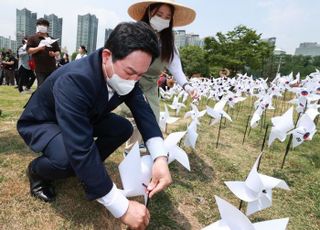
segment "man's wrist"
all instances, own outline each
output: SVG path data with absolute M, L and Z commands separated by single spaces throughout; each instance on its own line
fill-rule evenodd
M 164 156 L 165 155 L 157 157 L 154 161 L 161 160 L 162 160 L 168 163 L 168 155 Z
M 162 138 L 160 137 L 155 137 L 153 138 L 152 138 L 147 141 L 146 142 L 146 146 L 148 150 L 149 151 L 153 161 L 155 161 L 158 157 L 165 156 L 163 157 L 167 156 L 167 152 L 165 148 L 164 147 L 164 142 Z
M 115 218 L 119 218 L 125 214 L 126 213 L 129 206 L 129 201 L 116 186 L 114 183 L 113 186 L 109 193 L 102 197 L 97 199 L 97 201 L 105 206 L 111 213 Z

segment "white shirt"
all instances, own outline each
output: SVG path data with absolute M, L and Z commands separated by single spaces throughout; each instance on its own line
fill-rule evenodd
M 75 59 L 76 60 L 78 60 L 79 59 L 87 56 L 87 54 L 82 54 L 78 53 Z
M 116 186 L 114 183 L 113 186 L 109 193 L 102 197 L 97 199 L 97 201 L 105 206 L 111 213 L 115 218 L 119 218 L 125 214 L 127 210 L 129 205 L 129 201 L 128 200 Z M 164 147 L 164 142 L 162 138 L 160 137 L 155 137 L 148 139 L 146 142 L 146 146 L 153 160 L 161 156 L 167 156 L 167 152 Z M 114 90 L 107 84 L 106 83 L 108 90 L 108 102 L 114 95 Z
M 181 60 L 177 49 L 175 49 L 175 52 L 174 52 L 172 61 L 169 63 L 168 68 L 168 69 L 170 72 L 172 74 L 179 85 L 182 86 L 186 83 L 188 82 L 186 77 L 182 69 Z

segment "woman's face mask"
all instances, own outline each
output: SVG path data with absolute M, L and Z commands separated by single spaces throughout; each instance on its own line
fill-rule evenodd
M 169 27 L 170 23 L 170 20 L 168 19 L 164 19 L 156 15 L 154 16 L 150 19 L 150 24 L 154 30 L 157 30 L 155 31 L 160 32 L 165 29 Z

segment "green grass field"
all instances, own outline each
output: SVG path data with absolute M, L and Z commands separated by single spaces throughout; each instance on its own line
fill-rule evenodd
M 201 118 L 201 124 L 198 128 L 199 137 L 195 151 L 185 147 L 190 159 L 191 172 L 186 171 L 182 166 L 175 162 L 170 165 L 173 183 L 167 190 L 156 195 L 150 202 L 151 221 L 148 229 L 200 229 L 205 226 L 220 219 L 214 196 L 217 195 L 238 207 L 240 201 L 224 186 L 224 181 L 244 180 L 260 152 L 265 128 L 252 129 L 243 146 L 242 143 L 243 135 L 250 106 L 250 99 L 247 99 L 237 116 L 237 109 L 229 110 L 229 114 L 235 119 L 232 123 L 228 122 L 222 127 L 219 145 L 216 149 L 218 125 L 208 127 L 209 117 Z M 76 178 L 55 182 L 56 190 L 58 194 L 56 201 L 50 204 L 44 203 L 35 199 L 29 195 L 29 185 L 25 172 L 28 163 L 38 155 L 29 150 L 16 131 L 16 122 L 23 108 L 30 95 L 20 95 L 14 87 L 0 86 L 0 108 L 2 112 L 0 119 L 0 229 L 120 229 L 125 229 L 125 226 L 115 219 L 97 202 L 89 202 L 85 200 L 84 193 Z M 283 179 L 288 183 L 291 191 L 276 189 L 273 194 L 273 206 L 250 216 L 252 222 L 288 217 L 290 218 L 287 230 L 299 230 L 320 229 L 320 138 L 318 132 L 311 142 L 304 143 L 289 153 L 284 169 L 280 168 L 286 145 L 277 141 L 269 148 L 265 148 L 265 153 L 262 159 L 260 169 L 261 173 Z M 118 149 L 106 163 L 106 167 L 119 187 L 121 187 L 117 166 L 122 159 L 122 149 Z M 168 127 L 169 132 L 185 130 L 188 120 L 181 119 L 179 123 Z M 270 118 L 275 112 L 269 111 L 266 122 L 270 123 Z M 205 108 L 205 102 L 199 108 Z M 288 105 L 281 109 L 283 113 Z M 281 114 L 279 109 L 275 114 Z M 282 106 L 280 101 L 277 105 Z

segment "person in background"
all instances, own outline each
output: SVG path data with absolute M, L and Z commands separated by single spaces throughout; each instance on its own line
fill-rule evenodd
M 148 71 L 140 81 L 141 88 L 150 104 L 153 111 L 158 121 L 160 114 L 160 97 L 159 97 L 157 81 L 161 73 L 166 67 L 174 77 L 177 83 L 194 99 L 199 97 L 198 91 L 189 83 L 183 71 L 178 51 L 174 44 L 173 26 L 184 26 L 189 24 L 194 20 L 196 15 L 195 11 L 172 0 L 145 0 L 131 5 L 128 9 L 128 13 L 134 20 L 145 22 L 151 26 L 156 33 L 160 44 L 160 55 L 150 67 Z M 129 152 L 133 145 L 137 141 L 142 144 L 141 147 L 143 147 L 142 141 L 139 132 L 135 129 L 134 134 L 127 143 L 125 152 Z M 127 109 L 123 108 L 120 112 L 130 116 Z M 133 123 L 134 128 L 137 127 Z
M 56 59 L 60 54 L 60 47 L 56 41 L 49 45 L 42 45 L 41 42 L 43 40 L 51 40 L 52 38 L 48 35 L 48 31 L 49 23 L 46 19 L 42 18 L 38 19 L 36 24 L 37 32 L 36 34 L 28 38 L 27 46 L 26 48 L 28 53 L 31 55 L 35 62 L 35 72 L 37 80 L 38 88 L 46 79 L 56 68 Z
M 2 85 L 4 80 L 4 70 L 2 62 L 5 56 L 5 53 L 4 52 L 0 52 L 0 85 Z
M 119 219 L 131 229 L 145 229 L 149 223 L 150 214 L 146 206 L 138 202 L 128 200 L 112 181 L 103 162 L 132 135 L 132 125 L 127 119 L 111 112 L 122 103 L 126 103 L 130 109 L 148 147 L 153 161 L 152 172 L 152 178 L 146 189 L 146 193 L 150 198 L 156 193 L 168 187 L 172 181 L 168 165 L 168 159 L 161 131 L 154 115 L 139 86 L 139 80 L 143 78 L 150 65 L 159 54 L 159 48 L 156 35 L 146 23 L 142 22 L 120 23 L 110 35 L 103 48 L 97 50 L 87 57 L 70 63 L 54 71 L 41 87 L 37 89 L 29 100 L 17 124 L 18 132 L 31 149 L 42 154 L 30 162 L 27 171 L 30 184 L 30 192 L 35 197 L 48 202 L 54 201 L 56 195 L 51 181 L 62 179 L 72 176 L 78 176 L 89 200 L 96 200 L 107 208 L 114 216 Z
M 229 75 L 230 75 L 230 73 L 229 69 L 225 68 L 224 68 L 219 71 L 219 75 L 222 79 L 223 77 L 223 80 L 227 80 Z
M 6 52 L 4 57 L 2 61 L 3 68 L 4 72 L 4 76 L 6 84 L 9 85 L 15 85 L 15 80 L 14 71 L 15 71 L 14 67 L 15 61 L 16 61 L 14 56 L 13 56 L 11 48 L 10 50 L 9 48 Z
M 35 76 L 34 71 L 30 68 L 29 63 L 29 62 L 31 59 L 31 57 L 26 50 L 27 41 L 27 37 L 25 37 L 22 41 L 22 46 L 18 49 L 18 53 L 20 64 L 20 66 L 18 72 L 19 77 L 18 78 L 19 80 L 18 85 L 18 89 L 20 93 L 24 91 L 23 86 L 25 86 L 25 90 L 26 92 L 30 91 L 31 88 L 35 80 Z
M 80 45 L 79 50 L 78 48 L 78 53 L 75 59 L 76 60 L 78 60 L 79 59 L 87 56 L 87 51 L 85 46 L 84 45 Z
M 69 55 L 66 53 L 64 53 L 63 56 L 64 57 L 60 59 L 58 63 L 58 67 L 60 67 L 68 63 L 69 63 Z
M 157 79 L 157 84 L 160 89 L 161 87 L 164 91 L 168 90 L 166 89 L 167 83 L 167 74 L 165 69 L 164 71 L 162 71 L 160 75 L 158 81 Z

